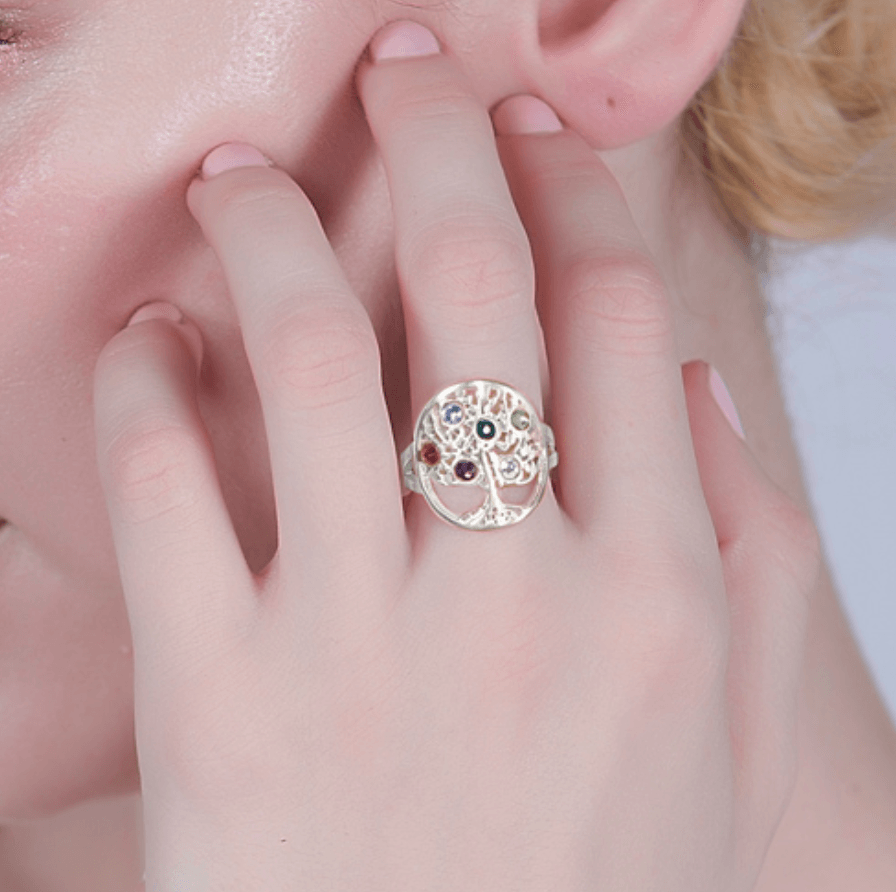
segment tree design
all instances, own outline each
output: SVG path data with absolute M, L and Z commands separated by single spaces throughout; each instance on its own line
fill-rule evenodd
M 422 416 L 417 438 L 421 486 L 430 499 L 442 504 L 432 487 L 433 483 L 449 486 L 478 486 L 487 493 L 480 507 L 457 518 L 465 526 L 475 530 L 514 523 L 534 508 L 544 486 L 536 487 L 535 497 L 524 505 L 507 504 L 501 498 L 498 490 L 510 486 L 524 486 L 541 477 L 546 478 L 548 470 L 544 447 L 542 427 L 530 405 L 514 390 L 495 381 L 471 381 L 445 390 L 436 397 Z

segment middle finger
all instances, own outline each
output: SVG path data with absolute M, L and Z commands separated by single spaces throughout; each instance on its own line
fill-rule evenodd
M 438 42 L 432 41 L 432 56 L 361 63 L 358 74 L 358 90 L 387 172 L 396 227 L 396 264 L 402 295 L 407 338 L 412 412 L 415 418 L 433 394 L 452 384 L 475 378 L 497 379 L 519 389 L 542 413 L 540 361 L 543 344 L 535 304 L 535 269 L 526 233 L 515 208 L 497 150 L 491 118 L 454 58 L 438 54 Z M 416 23 L 404 22 L 385 27 L 371 42 L 371 55 L 375 60 L 397 25 L 408 26 L 424 39 L 428 33 Z

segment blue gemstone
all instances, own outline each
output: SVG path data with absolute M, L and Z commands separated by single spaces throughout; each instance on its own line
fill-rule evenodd
M 443 419 L 446 424 L 453 425 L 459 424 L 463 417 L 463 410 L 461 406 L 455 402 L 445 407 L 443 411 Z

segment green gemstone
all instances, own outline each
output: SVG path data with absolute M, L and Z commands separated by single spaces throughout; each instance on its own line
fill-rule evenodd
M 494 438 L 496 434 L 496 428 L 494 423 L 487 419 L 482 419 L 478 421 L 476 429 L 478 435 L 481 439 L 490 440 Z

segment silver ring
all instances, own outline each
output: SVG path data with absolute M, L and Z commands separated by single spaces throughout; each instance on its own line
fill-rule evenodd
M 475 379 L 447 387 L 434 396 L 421 411 L 416 423 L 413 442 L 404 449 L 400 458 L 404 485 L 410 491 L 422 494 L 437 515 L 451 524 L 470 530 L 490 530 L 512 525 L 526 518 L 542 500 L 550 472 L 559 462 L 552 428 L 540 420 L 530 401 L 518 391 L 508 385 L 492 380 Z M 479 487 L 485 491 L 485 499 L 478 508 L 459 515 L 446 506 L 435 489 L 435 485 Z M 535 486 L 522 504 L 502 501 L 499 490 L 508 487 L 531 486 Z

